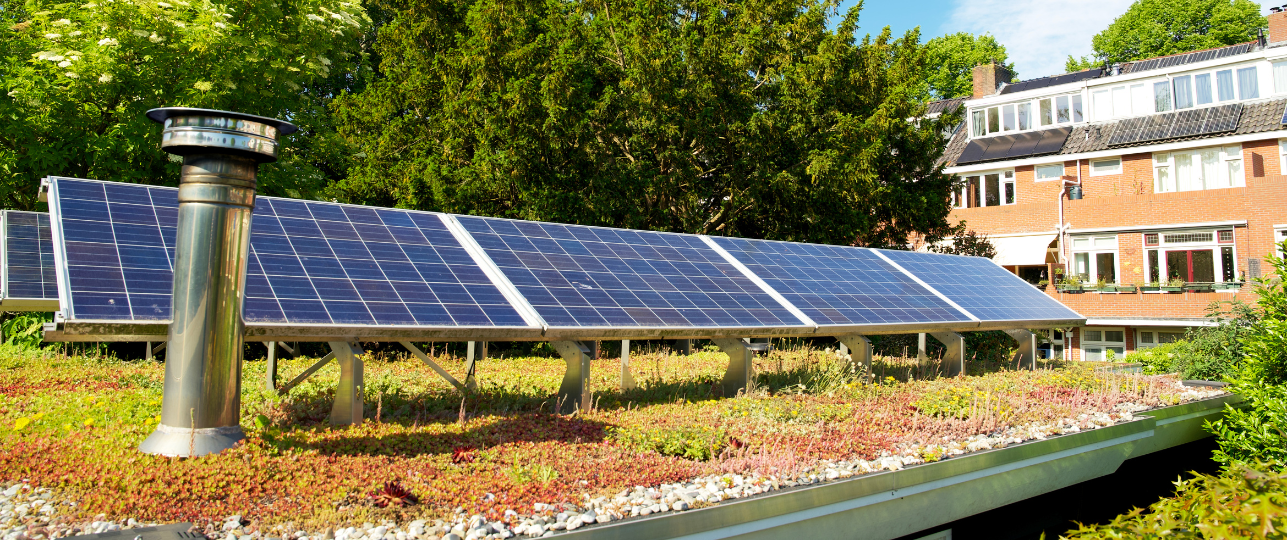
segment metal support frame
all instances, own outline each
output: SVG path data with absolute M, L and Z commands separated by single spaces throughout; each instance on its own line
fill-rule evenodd
M 941 361 L 944 369 L 944 374 L 948 376 L 957 376 L 965 373 L 965 345 L 963 336 L 954 332 L 933 332 L 929 334 L 946 346 L 946 351 Z
M 723 397 L 734 397 L 740 392 L 748 391 L 753 380 L 753 352 L 767 350 L 768 343 L 751 343 L 745 339 L 718 338 L 711 341 L 729 356 L 729 364 L 722 381 Z
M 636 382 L 632 375 L 629 362 L 630 358 L 630 340 L 622 340 L 621 345 L 621 365 L 620 388 L 622 392 L 635 389 L 637 386 Z
M 679 353 L 684 355 L 688 355 L 692 354 L 692 339 L 682 339 L 676 341 L 676 349 Z
M 1036 353 L 1037 349 L 1036 336 L 1033 332 L 1025 329 L 1009 329 L 1004 331 L 1018 342 L 1018 347 L 1012 360 L 1018 369 L 1026 369 L 1036 370 Z
M 588 411 L 591 407 L 591 395 L 589 390 L 590 350 L 583 342 L 573 341 L 555 341 L 551 343 L 565 360 L 567 364 L 567 368 L 557 396 L 557 406 L 560 414 L 570 414 L 580 411 Z
M 851 370 L 855 372 L 861 372 L 863 380 L 869 382 L 872 377 L 872 344 L 869 338 L 861 335 L 845 335 L 837 337 L 841 344 L 841 352 L 848 356 Z
M 364 388 L 363 375 L 363 361 L 357 356 L 363 352 L 356 344 L 342 341 L 329 343 L 341 370 L 340 378 L 332 411 L 329 418 L 331 425 L 357 425 L 363 422 L 363 392 Z
M 400 341 L 399 343 L 416 357 L 437 373 L 441 377 L 458 390 L 463 392 L 466 386 L 455 378 L 420 349 L 412 343 L 408 341 Z
M 465 387 L 472 390 L 477 387 L 476 379 L 475 375 L 476 371 L 477 362 L 486 360 L 487 356 L 487 346 L 488 342 L 484 341 L 479 342 L 469 341 L 467 347 L 466 374 Z
M 927 338 L 926 333 L 919 333 L 918 336 L 917 357 L 918 363 L 923 364 L 928 360 L 927 347 Z
M 290 381 L 275 390 L 279 396 L 285 396 L 292 389 L 296 386 L 301 383 L 314 373 L 319 370 L 335 358 L 335 352 L 333 351 L 324 356 L 308 368 L 295 377 Z
M 277 357 L 277 342 L 267 342 L 267 359 L 265 389 L 271 392 L 276 390 L 278 372 Z

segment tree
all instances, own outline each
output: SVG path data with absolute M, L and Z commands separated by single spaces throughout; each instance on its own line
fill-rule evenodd
M 968 229 L 964 220 L 946 230 L 946 234 L 932 235 L 926 238 L 928 251 L 938 253 L 962 255 L 983 257 L 989 259 L 996 256 L 996 248 L 984 234 L 980 234 L 973 230 Z
M 965 31 L 933 38 L 927 42 L 929 73 L 927 80 L 931 95 L 936 99 L 945 99 L 971 96 L 973 89 L 973 68 L 979 65 L 994 62 L 1007 68 L 1016 81 L 1018 76 L 1013 63 L 1006 63 L 1008 56 L 1005 48 L 990 33 L 976 36 Z
M 178 164 L 159 149 L 160 127 L 144 117 L 145 110 L 166 105 L 227 109 L 288 119 L 303 129 L 283 144 L 281 166 L 264 168 L 260 177 L 261 192 L 301 197 L 313 193 L 344 172 L 335 170 L 343 140 L 334 135 L 326 105 L 340 90 L 360 82 L 362 35 L 371 22 L 360 5 L 342 0 L 309 0 L 192 2 L 185 0 L 56 4 L 51 2 L 0 0 L 0 85 L 0 200 L 6 208 L 34 209 L 38 180 L 48 174 L 156 184 L 177 184 Z
M 1245 42 L 1255 39 L 1258 30 L 1267 26 L 1266 18 L 1260 15 L 1260 6 L 1250 0 L 1138 0 L 1104 30 L 1092 38 L 1094 60 L 1083 58 L 1079 61 L 1069 56 L 1068 68 L 1085 68 L 1200 50 Z
M 706 0 L 635 2 L 616 0 L 390 0 L 391 22 L 380 31 L 378 78 L 364 90 L 339 99 L 336 106 L 339 129 L 363 155 L 350 176 L 330 191 L 335 198 L 358 203 L 527 219 L 670 231 L 883 246 L 904 245 L 908 234 L 945 224 L 951 178 L 933 163 L 945 144 L 942 132 L 960 117 L 908 122 L 924 114 L 925 53 L 915 32 L 894 40 L 889 31 L 857 41 L 857 10 L 851 10 L 833 32 L 826 28 L 835 3 L 818 0 L 756 0 L 734 3 Z

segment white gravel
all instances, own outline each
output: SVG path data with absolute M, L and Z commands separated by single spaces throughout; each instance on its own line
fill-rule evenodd
M 949 440 L 910 445 L 870 460 L 820 461 L 790 477 L 732 474 L 713 475 L 695 478 L 686 483 L 639 486 L 619 492 L 615 496 L 594 498 L 584 493 L 580 505 L 536 503 L 528 512 L 506 511 L 503 521 L 487 521 L 482 515 L 467 516 L 458 508 L 455 517 L 445 520 L 417 520 L 406 524 L 382 523 L 311 532 L 298 530 L 245 530 L 241 516 L 228 516 L 221 526 L 213 524 L 204 531 L 213 540 L 472 540 L 554 536 L 558 533 L 632 517 L 684 511 L 788 488 L 838 480 L 885 470 L 898 470 L 907 466 L 1020 443 L 1109 426 L 1133 420 L 1135 413 L 1148 409 L 1144 405 L 1121 404 L 1111 413 L 1084 414 L 1054 423 L 1018 426 L 989 434 L 976 435 L 963 440 Z M 72 511 L 77 503 L 60 497 L 48 489 L 12 482 L 0 485 L 0 540 L 39 540 L 149 526 L 131 519 L 113 522 L 100 515 L 96 521 L 75 523 L 59 519 L 59 513 Z M 1224 394 L 1222 388 L 1184 387 L 1180 396 L 1183 403 Z

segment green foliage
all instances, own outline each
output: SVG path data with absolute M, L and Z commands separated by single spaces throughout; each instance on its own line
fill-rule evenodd
M 1147 512 L 1137 509 L 1117 517 L 1103 525 L 1083 525 L 1061 537 L 1072 540 L 1110 538 L 1153 539 L 1167 538 L 1194 539 L 1258 539 L 1281 538 L 1281 532 L 1287 525 L 1287 474 L 1275 472 L 1263 467 L 1237 466 L 1219 476 L 1200 475 L 1194 478 L 1175 482 L 1176 495 L 1151 505 Z
M 1279 257 L 1271 256 L 1266 258 L 1273 268 L 1273 272 L 1256 281 L 1257 305 L 1257 318 L 1240 340 L 1242 350 L 1246 356 L 1246 368 L 1243 378 L 1250 381 L 1263 381 L 1269 384 L 1287 384 L 1287 289 L 1282 281 L 1287 277 L 1287 261 Z M 1287 246 L 1285 241 L 1281 246 Z
M 926 43 L 928 54 L 929 73 L 927 80 L 931 95 L 936 99 L 944 99 L 972 96 L 973 86 L 973 68 L 979 65 L 994 62 L 1003 66 L 1011 72 L 1014 81 L 1019 79 L 1013 62 L 1006 63 L 1008 56 L 1004 46 L 990 34 L 974 35 L 967 32 L 959 32 L 933 38 Z
M 609 432 L 609 437 L 618 444 L 640 452 L 654 452 L 666 456 L 674 456 L 699 461 L 707 461 L 719 455 L 727 443 L 727 435 L 723 429 L 700 426 L 683 426 L 670 428 L 654 428 L 632 427 L 613 428 Z
M 996 255 L 995 246 L 988 240 L 987 236 L 972 230 L 967 230 L 965 221 L 961 221 L 955 226 L 949 229 L 950 234 L 944 235 L 945 240 L 928 244 L 928 250 L 937 253 L 953 254 L 971 256 L 976 256 L 990 259 Z
M 1098 67 L 1102 64 L 1092 57 L 1088 56 L 1083 56 L 1079 58 L 1076 58 L 1071 55 L 1068 55 L 1064 69 L 1066 73 L 1072 73 Z
M 1094 65 L 1117 63 L 1188 52 L 1245 42 L 1255 39 L 1257 30 L 1267 25 L 1266 18 L 1260 15 L 1260 6 L 1250 0 L 1137 0 L 1127 11 L 1092 39 L 1095 60 Z M 1090 66 L 1084 57 L 1080 62 L 1069 56 L 1069 67 Z
M 327 104 L 340 91 L 361 86 L 363 58 L 363 33 L 371 22 L 360 4 L 344 0 L 285 0 L 270 2 L 241 0 L 60 3 L 32 0 L 25 3 L 8 1 L 0 9 L 0 138 L 0 204 L 8 208 L 35 209 L 38 178 L 55 175 L 158 184 L 176 184 L 179 164 L 159 150 L 161 127 L 144 117 L 145 110 L 166 105 L 224 109 L 289 119 L 303 128 L 285 142 L 280 165 L 264 168 L 259 179 L 261 193 L 302 197 L 313 195 L 326 181 L 343 174 L 345 148 L 331 128 Z
M 1003 416 L 1010 415 L 1009 406 L 993 396 L 990 392 L 966 386 L 947 386 L 932 392 L 928 392 L 921 396 L 913 405 L 923 414 L 934 416 L 952 417 L 966 420 L 976 414 L 986 411 Z
M 857 40 L 858 11 L 852 9 L 831 31 L 826 27 L 836 3 L 824 0 L 593 2 L 466 0 L 403 0 L 386 2 L 391 22 L 380 29 L 378 78 L 365 89 L 337 100 L 338 128 L 362 153 L 350 176 L 332 189 L 331 196 L 354 203 L 619 227 L 844 244 L 903 246 L 910 234 L 945 227 L 951 178 L 934 164 L 943 147 L 943 133 L 960 120 L 957 114 L 908 123 L 924 114 L 926 53 L 915 30 L 898 39 L 887 32 Z
M 1281 385 L 1271 385 L 1260 382 L 1248 382 L 1237 386 L 1237 391 L 1245 400 L 1244 405 L 1236 407 L 1226 406 L 1225 417 L 1207 424 L 1208 430 L 1216 434 L 1219 448 L 1214 454 L 1214 460 L 1226 465 L 1238 462 L 1268 461 L 1278 463 L 1287 463 L 1287 434 L 1283 431 L 1287 426 L 1287 388 Z
M 1184 340 L 1159 345 L 1130 352 L 1125 357 L 1125 362 L 1142 364 L 1145 374 L 1179 373 L 1182 379 L 1199 380 L 1231 380 L 1237 377 L 1244 362 L 1244 342 L 1249 339 L 1260 339 L 1255 337 L 1260 315 L 1251 307 L 1237 300 L 1213 303 L 1208 310 L 1209 315 L 1217 322 L 1217 326 L 1190 328 Z
M 3 333 L 5 344 L 27 349 L 39 349 L 43 342 L 43 323 L 52 321 L 52 313 L 29 312 L 17 313 L 0 324 L 0 329 Z

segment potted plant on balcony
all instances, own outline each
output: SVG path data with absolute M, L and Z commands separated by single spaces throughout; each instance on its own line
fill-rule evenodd
M 1117 291 L 1123 293 L 1135 293 L 1139 285 L 1138 283 L 1133 283 L 1129 285 L 1122 285 L 1120 283 L 1117 287 Z
M 1048 280 L 1044 280 L 1044 279 L 1039 281 L 1036 285 L 1037 288 L 1044 291 L 1048 286 L 1051 282 Z
M 1184 285 L 1184 290 L 1187 292 L 1213 292 L 1213 285 L 1210 283 L 1191 282 Z
M 1081 278 L 1077 275 L 1069 275 L 1056 285 L 1057 291 L 1068 293 L 1079 293 L 1083 292 Z
M 1177 277 L 1171 279 L 1163 284 L 1159 289 L 1163 292 L 1174 293 L 1182 292 L 1183 287 L 1185 283 L 1183 279 Z
M 1117 292 L 1117 289 L 1115 285 L 1110 283 L 1104 278 L 1100 278 L 1095 284 L 1094 288 L 1099 292 L 1104 293 Z
M 1142 292 L 1157 292 L 1161 289 L 1159 283 L 1154 281 L 1150 281 L 1145 283 L 1141 285 L 1140 290 Z
M 1218 282 L 1213 284 L 1213 288 L 1216 290 L 1239 290 L 1243 283 L 1235 281 L 1231 281 L 1229 282 Z

